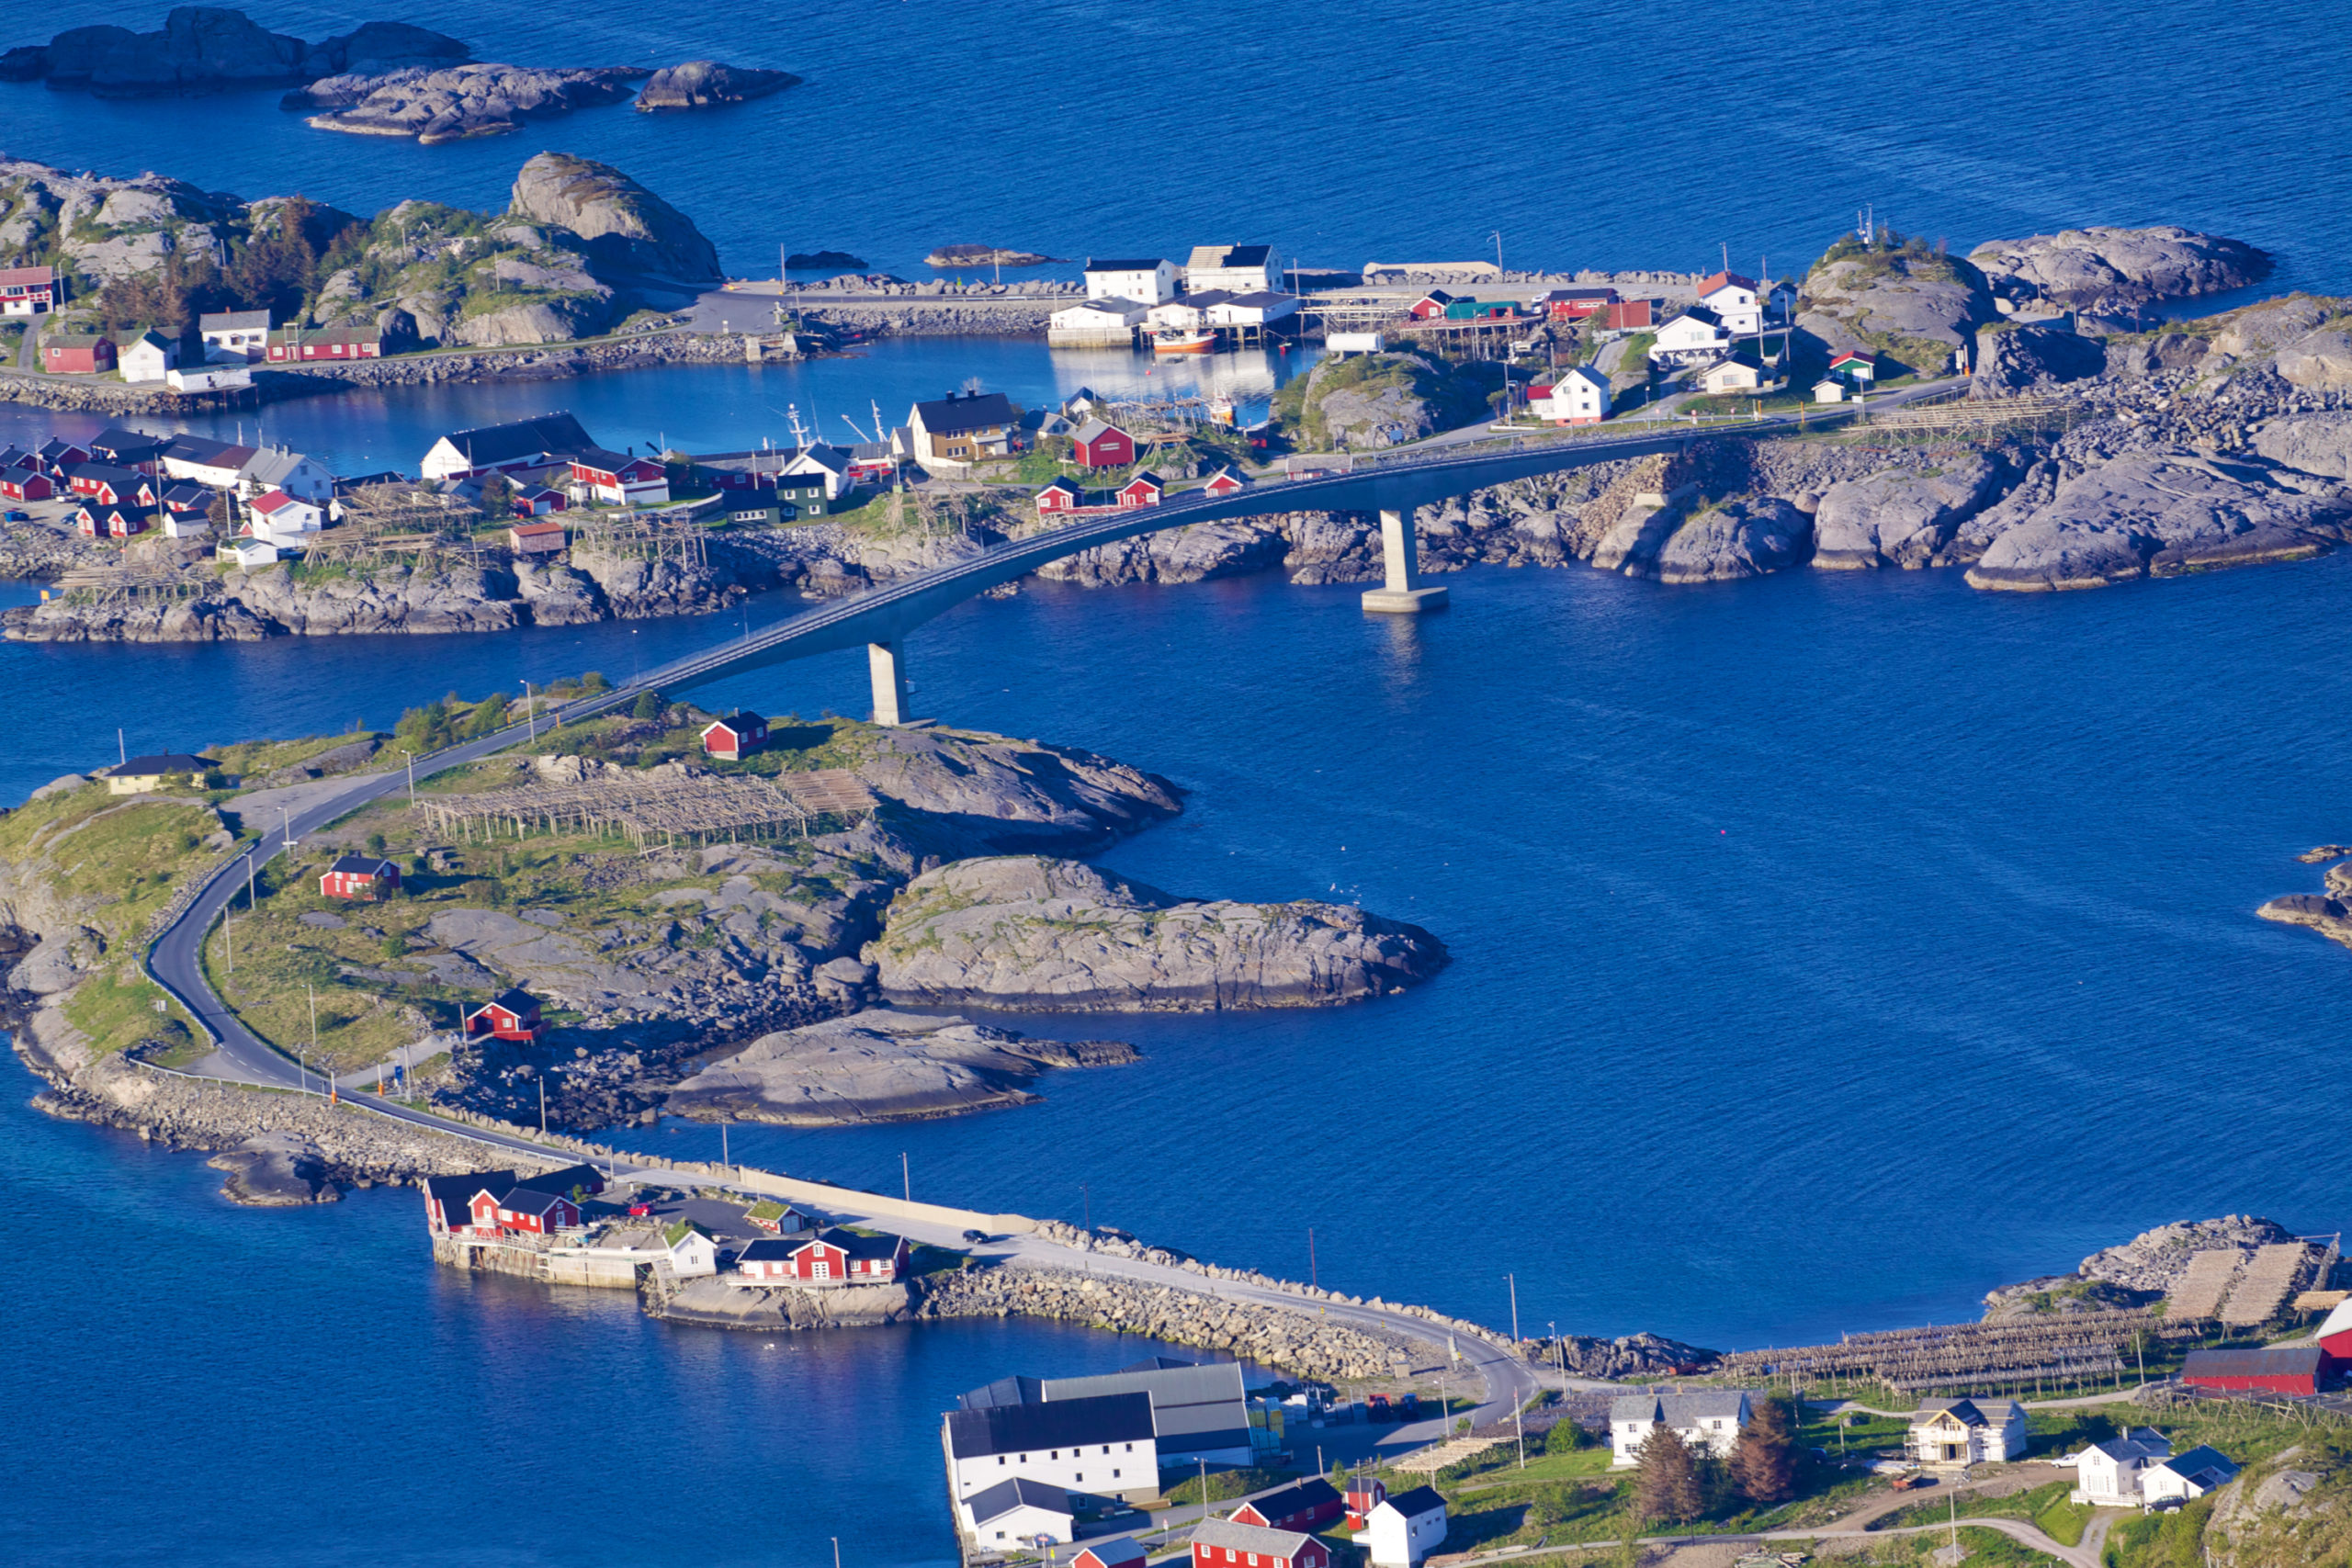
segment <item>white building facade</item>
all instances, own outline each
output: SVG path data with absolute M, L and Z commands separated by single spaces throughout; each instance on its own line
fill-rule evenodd
M 944 1417 L 942 1436 L 951 1495 L 958 1504 L 1006 1481 L 1024 1478 L 1071 1492 L 1136 1498 L 1159 1495 L 1159 1461 L 1150 1396 L 1141 1393 L 954 1410 Z
M 2150 1428 L 2137 1428 L 2123 1437 L 2091 1445 L 2075 1456 L 2078 1481 L 2069 1501 L 2100 1506 L 2139 1507 L 2143 1500 L 2143 1480 L 2146 1472 L 2171 1457 L 2170 1442 L 2164 1435 Z
M 1163 303 L 1176 296 L 1176 267 L 1165 259 L 1113 259 L 1097 261 L 1090 259 L 1083 273 L 1089 299 L 1119 299 L 1138 302 L 1147 307 Z
M 1910 1457 L 1925 1465 L 1959 1467 L 2022 1458 L 2030 1442 L 2025 1407 L 2014 1400 L 1988 1397 L 1978 1399 L 1937 1399 L 1925 1402 L 1912 1417 L 1906 1440 Z
M 1729 1457 L 1752 1414 L 1751 1394 L 1744 1389 L 1682 1393 L 1625 1395 L 1613 1400 L 1611 1409 L 1612 1468 L 1630 1468 L 1637 1462 L 1640 1449 L 1655 1428 L 1663 1425 L 1674 1430 L 1690 1447 L 1703 1446 L 1720 1457 Z
M 1445 1538 L 1448 1528 L 1444 1499 L 1434 1488 L 1426 1485 L 1396 1496 L 1385 1498 L 1370 1510 L 1362 1537 L 1372 1568 L 1418 1568 Z

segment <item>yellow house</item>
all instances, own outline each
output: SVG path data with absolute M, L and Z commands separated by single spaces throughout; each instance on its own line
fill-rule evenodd
M 122 795 L 148 793 L 176 785 L 204 789 L 217 786 L 217 764 L 212 760 L 183 754 L 160 754 L 130 759 L 104 773 L 110 794 Z
M 1004 394 L 973 392 L 913 405 L 908 425 L 915 459 L 927 467 L 934 463 L 965 464 L 1010 454 L 1020 414 Z

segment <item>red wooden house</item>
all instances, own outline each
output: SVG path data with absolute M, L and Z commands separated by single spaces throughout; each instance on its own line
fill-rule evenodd
M 1228 1517 L 1235 1521 L 1280 1530 L 1312 1533 L 1340 1518 L 1345 1511 L 1343 1495 L 1328 1482 L 1318 1476 L 1242 1504 Z
M 1441 289 L 1432 289 L 1412 306 L 1409 312 L 1413 319 L 1424 321 L 1442 318 L 1446 315 L 1448 306 L 1453 303 L 1454 297 Z
M 796 1243 L 782 1238 L 765 1237 L 752 1240 L 744 1246 L 738 1254 L 738 1269 L 747 1278 L 763 1280 L 787 1281 L 796 1278 L 792 1255 L 797 1248 Z
M 593 448 L 570 458 L 571 479 L 585 487 L 595 500 L 610 505 L 666 502 L 669 499 L 667 468 L 658 461 Z
M 1613 331 L 1647 331 L 1657 325 L 1657 301 L 1650 299 L 1616 301 L 1608 307 L 1608 329 Z
M 2225 1392 L 2251 1391 L 2290 1394 L 2315 1394 L 2327 1370 L 2328 1353 L 2320 1344 L 2294 1348 L 2278 1348 L 2193 1350 L 2187 1355 L 2180 1376 L 2184 1386 Z
M 147 531 L 154 523 L 153 514 L 135 506 L 109 506 L 93 499 L 85 502 L 74 513 L 76 530 L 87 536 L 126 538 Z
M 581 1224 L 579 1208 L 569 1197 L 526 1185 L 497 1191 L 487 1186 L 477 1191 L 469 1202 L 475 1229 L 543 1235 Z
M 107 506 L 129 504 L 150 508 L 157 504 L 160 493 L 150 478 L 135 470 L 108 464 L 90 462 L 75 468 L 69 482 L 73 494 L 87 497 Z
M 54 482 L 45 474 L 31 467 L 20 467 L 0 471 L 0 495 L 13 501 L 36 501 L 51 499 L 54 493 Z
M 1078 464 L 1092 468 L 1124 467 L 1136 461 L 1136 448 L 1133 436 L 1118 427 L 1099 419 L 1090 419 L 1071 434 Z
M 0 316 L 26 316 L 45 313 L 54 309 L 61 300 L 62 291 L 52 267 L 44 265 L 0 268 Z
M 863 1235 L 842 1229 L 831 1227 L 806 1240 L 782 1240 L 775 1244 L 787 1248 L 784 1278 L 801 1283 L 833 1285 L 893 1282 L 902 1277 L 910 1260 L 911 1247 L 903 1236 Z M 753 1247 L 766 1246 L 766 1242 L 754 1242 Z
M 1541 302 L 1555 320 L 1580 320 L 1619 303 L 1619 296 L 1613 288 L 1593 287 L 1555 289 L 1545 295 Z
M 511 1190 L 515 1184 L 515 1175 L 510 1169 L 455 1176 L 428 1177 L 424 1180 L 429 1228 L 439 1230 L 462 1230 L 470 1227 L 474 1217 L 472 1201 L 477 1195 Z
M 265 348 L 267 360 L 272 362 L 377 358 L 382 355 L 381 330 L 374 326 L 347 325 L 330 328 L 307 328 L 291 324 L 270 333 Z
M 1196 1527 L 1192 1542 L 1193 1568 L 1330 1568 L 1330 1549 L 1314 1534 L 1273 1529 L 1227 1519 L 1208 1518 Z
M 1220 468 L 1203 486 L 1203 492 L 1209 497 L 1221 498 L 1234 494 L 1245 488 L 1246 480 L 1230 467 Z
M 1140 507 L 1159 504 L 1164 493 L 1164 485 L 1155 475 L 1146 472 L 1136 475 L 1118 491 L 1118 504 L 1122 507 Z
M 42 344 L 43 368 L 51 374 L 95 374 L 116 369 L 116 344 L 106 336 L 68 335 L 51 338 Z
M 463 1014 L 463 1032 L 468 1038 L 481 1037 L 526 1043 L 535 1041 L 543 1026 L 539 1001 L 519 989 L 510 989 L 490 1001 Z
M 769 738 L 769 727 L 763 716 L 746 712 L 738 712 L 715 720 L 704 728 L 700 738 L 707 755 L 720 760 L 738 761 L 764 745 Z
M 518 557 L 536 557 L 559 555 L 568 547 L 568 529 L 560 521 L 516 523 L 509 530 L 510 547 Z M 521 516 L 533 515 L 519 510 L 528 503 L 519 497 L 514 503 Z
M 1344 1496 L 1345 1521 L 1349 1529 L 1359 1531 L 1364 1529 L 1370 1515 L 1386 1496 L 1385 1484 L 1375 1477 L 1361 1477 L 1351 1482 Z
M 1083 508 L 1085 497 L 1081 488 L 1069 478 L 1057 478 L 1040 490 L 1035 498 L 1036 508 L 1040 514 L 1073 512 Z
M 1122 1536 L 1114 1539 L 1091 1541 L 1078 1551 L 1071 1561 L 1070 1568 L 1142 1568 L 1148 1558 L 1147 1550 L 1131 1537 Z
M 334 861 L 321 878 L 321 896 L 356 900 L 379 900 L 400 891 L 401 874 L 397 865 L 390 860 L 369 855 L 345 854 Z

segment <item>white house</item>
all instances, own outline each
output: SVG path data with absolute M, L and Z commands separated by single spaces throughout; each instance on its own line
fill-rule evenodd
M 1668 1426 L 1691 1446 L 1704 1445 L 1719 1456 L 1729 1457 L 1751 1415 L 1750 1393 L 1746 1390 L 1731 1390 L 1680 1393 L 1621 1395 L 1611 1403 L 1612 1468 L 1629 1468 L 1637 1462 L 1639 1450 L 1656 1427 Z
M 198 483 L 213 489 L 228 489 L 236 485 L 240 476 L 257 455 L 257 448 L 215 441 L 205 437 L 184 434 L 175 436 L 161 454 L 160 461 L 164 478 Z
M 118 366 L 125 381 L 137 383 L 162 382 L 177 364 L 177 344 L 149 330 L 119 352 Z
M 2201 1446 L 2161 1461 L 2142 1472 L 2142 1498 L 2150 1505 L 2191 1501 L 2231 1482 L 2241 1468 L 2211 1446 Z
M 1715 314 L 1725 328 L 1735 335 L 1755 335 L 1762 331 L 1762 313 L 1757 280 L 1724 270 L 1702 280 L 1697 288 L 1699 303 Z
M 260 447 L 240 470 L 236 484 L 242 494 L 255 495 L 276 489 L 302 500 L 324 504 L 333 498 L 334 478 L 323 466 L 282 446 Z
M 1530 397 L 1529 408 L 1537 417 L 1562 423 L 1579 424 L 1598 423 L 1607 418 L 1611 405 L 1610 378 L 1589 366 L 1577 366 L 1555 381 L 1544 397 Z
M 779 477 L 808 476 L 821 479 L 825 498 L 829 501 L 837 500 L 853 487 L 851 456 L 826 444 L 816 444 L 800 449 L 779 471 Z
M 207 363 L 240 366 L 266 359 L 268 336 L 272 327 L 271 312 L 266 309 L 256 310 L 205 313 L 199 317 L 198 329 Z
M 1226 303 L 1234 297 L 1221 290 L 1193 293 L 1153 307 L 1147 312 L 1146 324 L 1152 331 L 1178 330 L 1184 331 L 1197 330 L 1208 322 L 1208 310 L 1213 307 Z
M 1398 1495 L 1385 1497 L 1368 1514 L 1363 1536 L 1372 1568 L 1417 1568 L 1446 1537 L 1448 1526 L 1444 1499 L 1433 1487 L 1425 1485 Z
M 187 392 L 241 389 L 253 386 L 251 371 L 240 366 L 212 366 L 201 369 L 175 367 L 165 372 L 165 382 L 173 390 Z
M 710 1236 L 689 1224 L 669 1244 L 668 1248 L 673 1269 L 680 1279 L 717 1276 L 718 1269 L 718 1253 L 716 1244 Z
M 1721 357 L 1730 350 L 1731 335 L 1713 310 L 1701 307 L 1685 311 L 1657 330 L 1648 355 L 1653 362 L 1667 364 L 1703 363 Z
M 2069 1501 L 2104 1506 L 2139 1506 L 2143 1501 L 2143 1481 L 2147 1471 L 2171 1457 L 2169 1439 L 2151 1428 L 2133 1428 L 2124 1436 L 2089 1446 L 2075 1457 L 2079 1479 Z
M 1159 1495 L 1159 1454 L 1150 1394 L 1139 1392 L 957 1409 L 944 1416 L 942 1434 L 951 1495 L 958 1504 L 1006 1481 L 1024 1478 L 1071 1492 L 1136 1498 Z
M 1185 269 L 1185 288 L 1191 294 L 1217 290 L 1238 295 L 1276 291 L 1280 286 L 1280 268 L 1270 245 L 1204 245 L 1193 247 Z
M 1910 1457 L 1922 1464 L 1962 1466 L 2022 1458 L 2029 1441 L 2025 1407 L 2014 1400 L 1987 1397 L 1973 1399 L 1939 1398 L 1925 1401 L 1911 1419 L 1906 1444 Z
M 1089 299 L 1118 299 L 1138 302 L 1147 307 L 1161 304 L 1176 296 L 1176 267 L 1165 259 L 1090 259 L 1083 272 Z
M 1048 346 L 1115 346 L 1132 343 L 1134 329 L 1146 319 L 1147 307 L 1130 299 L 1109 297 L 1089 300 L 1053 311 L 1048 318 Z
M 1206 323 L 1212 326 L 1262 326 L 1296 315 L 1300 302 L 1295 296 L 1270 291 L 1261 290 L 1235 294 L 1208 305 L 1204 313 Z
M 1006 1481 L 973 1495 L 958 1506 L 964 1525 L 984 1548 L 993 1549 L 1000 1544 L 1035 1544 L 1040 1538 L 1066 1544 L 1073 1540 L 1073 1513 L 1067 1491 L 1026 1477 Z
M 1813 399 L 1816 403 L 1832 404 L 1843 402 L 1846 397 L 1846 386 L 1842 381 L 1833 378 L 1826 378 L 1815 384 L 1813 390 Z
M 282 547 L 302 548 L 326 525 L 325 508 L 275 489 L 247 502 L 248 520 L 247 536 Z
M 1758 366 L 1735 356 L 1717 361 L 1698 374 L 1697 380 L 1704 391 L 1713 394 L 1758 390 L 1763 383 L 1763 373 Z
M 200 513 L 181 513 L 167 511 L 162 516 L 162 531 L 167 538 L 196 538 L 209 536 L 212 529 L 208 515 Z
M 276 546 L 265 540 L 240 536 L 221 539 L 215 547 L 217 559 L 242 570 L 249 570 L 275 563 L 278 558 L 278 551 Z

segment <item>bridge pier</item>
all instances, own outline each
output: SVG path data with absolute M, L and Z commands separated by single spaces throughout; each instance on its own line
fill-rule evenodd
M 1446 586 L 1419 586 L 1413 509 L 1382 510 L 1380 515 L 1385 581 L 1382 588 L 1364 592 L 1362 596 L 1363 610 L 1380 613 L 1418 613 L 1443 605 L 1449 597 Z
M 868 643 L 869 666 L 874 705 L 873 722 L 879 726 L 900 727 L 909 723 L 906 679 L 901 648 L 896 641 Z

